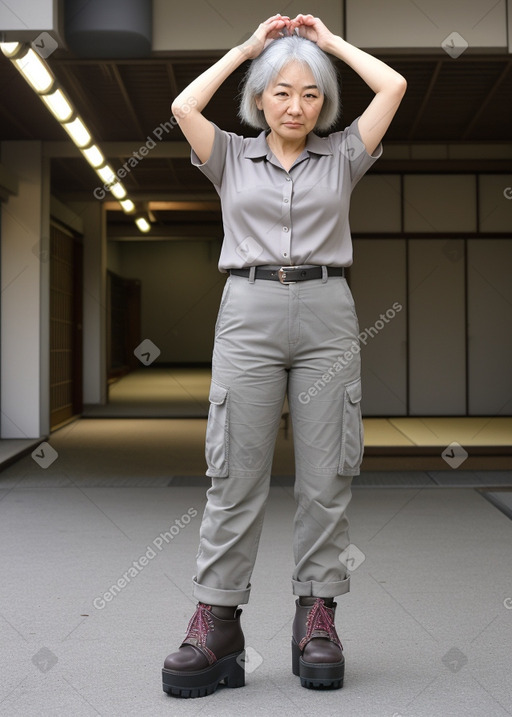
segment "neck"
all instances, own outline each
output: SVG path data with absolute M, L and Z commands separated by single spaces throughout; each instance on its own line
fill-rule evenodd
M 297 138 L 296 140 L 288 140 L 278 135 L 277 136 L 272 130 L 266 137 L 268 145 L 274 153 L 280 154 L 286 156 L 299 154 L 304 148 L 306 144 L 306 137 Z

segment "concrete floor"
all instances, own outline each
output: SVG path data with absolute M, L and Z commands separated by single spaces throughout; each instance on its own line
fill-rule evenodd
M 473 487 L 454 488 L 437 476 L 417 473 L 381 476 L 380 482 L 367 475 L 356 485 L 350 511 L 352 542 L 360 552 L 352 573 L 352 591 L 339 600 L 337 626 L 345 648 L 347 667 L 344 689 L 331 692 L 305 690 L 291 672 L 290 637 L 294 604 L 291 592 L 291 524 L 295 509 L 290 478 L 277 479 L 271 491 L 250 601 L 241 617 L 249 654 L 246 687 L 234 690 L 222 687 L 209 697 L 191 700 L 170 697 L 161 690 L 161 665 L 166 654 L 177 648 L 192 612 L 191 582 L 207 479 L 200 478 L 204 470 L 202 447 L 204 421 L 80 420 L 53 434 L 44 459 L 26 456 L 0 473 L 0 638 L 1 650 L 0 714 L 9 716 L 170 715 L 226 717 L 245 715 L 353 715 L 357 717 L 512 716 L 512 521 Z M 469 476 L 460 485 L 511 484 L 511 474 Z M 289 473 L 289 448 L 281 434 L 276 455 L 276 473 Z M 131 567 L 133 573 L 122 589 L 111 589 Z M 509 499 L 510 493 L 493 490 L 494 497 Z M 173 536 L 167 542 L 160 536 L 167 531 Z M 138 560 L 147 554 L 146 566 Z

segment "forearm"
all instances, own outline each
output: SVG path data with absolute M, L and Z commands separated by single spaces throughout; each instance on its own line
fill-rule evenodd
M 322 49 L 340 59 L 352 68 L 375 93 L 383 92 L 404 93 L 406 85 L 405 78 L 379 59 L 352 45 L 339 36 L 333 35 L 329 42 Z
M 212 97 L 222 84 L 248 57 L 248 56 L 242 45 L 231 49 L 218 61 L 189 84 L 174 100 L 171 107 L 173 114 L 180 120 L 180 109 L 187 105 L 200 112 L 204 109 Z

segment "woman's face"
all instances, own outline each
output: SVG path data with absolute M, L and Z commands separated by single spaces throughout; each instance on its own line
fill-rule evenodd
M 293 60 L 284 67 L 256 101 L 258 109 L 263 110 L 267 122 L 271 130 L 283 139 L 294 140 L 304 138 L 315 126 L 323 104 L 324 98 L 316 84 L 313 74 L 308 67 Z

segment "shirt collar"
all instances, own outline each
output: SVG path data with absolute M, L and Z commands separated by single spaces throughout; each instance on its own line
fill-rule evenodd
M 270 156 L 271 151 L 266 140 L 266 131 L 262 131 L 256 138 L 246 138 L 245 142 L 244 157 L 253 159 Z M 321 155 L 332 155 L 332 151 L 327 140 L 320 137 L 312 132 L 310 132 L 307 138 L 305 148 L 307 152 Z

